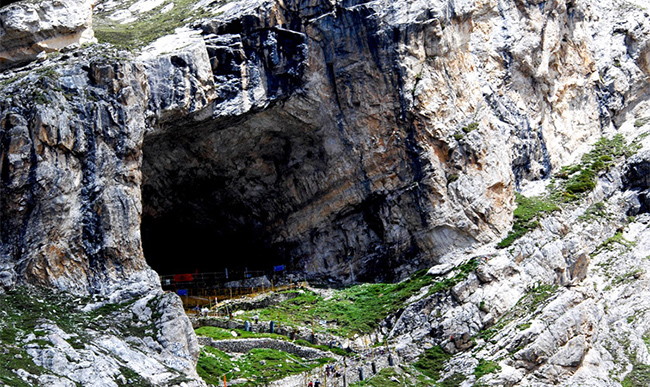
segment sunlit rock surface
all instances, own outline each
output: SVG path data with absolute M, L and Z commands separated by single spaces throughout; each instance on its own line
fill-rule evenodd
M 647 149 L 603 177 L 584 206 L 545 218 L 539 228 L 505 251 L 492 248 L 511 229 L 514 191 L 542 187 L 562 165 L 577 161 L 601 135 L 623 130 L 630 140 L 647 128 L 650 18 L 640 2 L 610 1 L 284 1 L 247 1 L 197 4 L 192 10 L 206 16 L 144 48 L 134 45 L 132 54 L 103 45 L 75 48 L 74 43 L 91 42 L 89 2 L 14 3 L 2 9 L 0 116 L 0 283 L 5 291 L 23 285 L 38 285 L 72 294 L 110 297 L 121 289 L 139 289 L 129 297 L 142 300 L 161 290 L 144 257 L 143 242 L 159 250 L 146 256 L 153 267 L 168 254 L 192 267 L 208 260 L 191 252 L 186 236 L 204 232 L 199 250 L 211 249 L 211 268 L 237 263 L 260 267 L 281 264 L 308 277 L 343 282 L 401 279 L 417 269 L 452 267 L 470 255 L 489 259 L 441 300 L 426 297 L 392 318 L 390 330 L 405 358 L 415 358 L 426 345 L 439 345 L 457 355 L 449 371 L 468 370 L 476 364 L 467 351 L 474 335 L 510 316 L 481 351 L 481 356 L 502 359 L 502 371 L 487 380 L 494 385 L 577 384 L 614 385 L 638 365 L 648 363 L 644 323 L 647 190 Z M 196 342 L 178 303 L 171 297 L 162 312 L 171 322 L 151 345 L 169 349 L 171 361 L 196 357 Z M 123 24 L 148 12 L 170 12 L 168 3 L 138 3 L 113 18 Z M 583 207 L 603 200 L 614 218 L 592 223 L 577 221 Z M 636 245 L 628 251 L 597 251 L 597 247 L 622 228 Z M 517 301 L 539 286 L 558 286 L 544 302 L 518 310 Z M 68 46 L 61 54 L 39 54 Z M 120 347 L 108 337 L 105 348 Z M 44 362 L 49 370 L 67 368 Z M 144 369 L 130 368 L 145 378 Z
M 85 43 L 95 42 L 92 27 L 92 10 L 95 0 L 85 0 L 81 1 L 69 0 L 61 0 L 59 1 L 34 1 L 16 2 L 0 9 L 0 70 L 24 64 L 45 53 L 56 51 L 71 46 L 78 47 Z

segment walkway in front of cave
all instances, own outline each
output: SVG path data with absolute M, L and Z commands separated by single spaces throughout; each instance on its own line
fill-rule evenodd
M 210 310 L 221 302 L 228 300 L 246 297 L 254 297 L 261 294 L 278 291 L 297 289 L 306 287 L 306 283 L 294 281 L 294 277 L 283 272 L 247 271 L 242 272 L 225 270 L 220 272 L 173 274 L 159 276 L 163 290 L 173 292 L 180 296 L 187 314 L 198 315 L 204 307 Z

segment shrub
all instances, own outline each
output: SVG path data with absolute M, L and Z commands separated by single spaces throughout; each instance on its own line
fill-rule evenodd
M 558 187 L 554 188 L 554 195 L 556 199 L 563 201 L 573 201 L 579 199 L 581 194 L 587 193 L 591 191 L 595 188 L 597 180 L 598 172 L 605 171 L 609 169 L 614 163 L 615 159 L 621 157 L 628 157 L 635 153 L 639 148 L 639 144 L 628 144 L 620 133 L 610 139 L 603 137 L 594 144 L 591 151 L 582 156 L 581 163 L 563 167 L 555 177 L 562 179 Z
M 462 131 L 466 133 L 469 133 L 477 129 L 478 129 L 479 125 L 478 122 L 473 122 L 462 128 Z

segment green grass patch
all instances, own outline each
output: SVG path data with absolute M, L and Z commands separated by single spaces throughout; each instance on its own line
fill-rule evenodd
M 145 46 L 159 38 L 173 33 L 176 28 L 186 25 L 192 22 L 211 15 L 210 13 L 202 8 L 191 10 L 196 3 L 192 0 L 175 0 L 173 8 L 169 12 L 162 13 L 161 10 L 170 2 L 166 2 L 152 11 L 137 15 L 137 21 L 121 24 L 110 20 L 106 15 L 96 14 L 93 21 L 93 28 L 99 43 L 109 43 L 121 49 L 133 51 Z
M 226 375 L 234 369 L 234 365 L 229 356 L 225 353 L 209 346 L 205 346 L 201 351 L 197 365 L 197 372 L 199 375 L 207 384 L 216 385 L 223 381 L 223 375 Z
M 626 240 L 623 236 L 623 232 L 618 231 L 611 237 L 607 239 L 598 246 L 594 252 L 594 256 L 604 251 L 612 251 L 618 246 L 623 247 L 625 252 L 631 250 L 636 244 L 635 242 Z
M 459 179 L 459 175 L 457 174 L 452 174 L 447 177 L 447 184 L 450 184 L 458 180 Z
M 451 355 L 444 352 L 440 346 L 434 346 L 434 347 L 427 349 L 413 365 L 418 370 L 428 377 L 434 380 L 439 380 L 441 372 L 444 371 L 444 365 L 451 357 Z
M 150 383 L 145 379 L 131 369 L 126 367 L 120 367 L 120 372 L 123 378 L 116 378 L 116 382 L 119 387 L 154 387 L 154 385 Z
M 533 312 L 539 306 L 546 301 L 549 297 L 555 293 L 557 289 L 557 285 L 542 284 L 538 284 L 531 288 L 529 290 L 526 296 L 525 295 L 521 301 L 520 299 L 520 306 L 526 309 L 530 312 Z
M 433 277 L 429 275 L 423 270 L 415 274 L 407 280 L 396 284 L 385 284 L 381 283 L 356 285 L 336 291 L 332 297 L 326 300 L 309 290 L 292 299 L 284 301 L 274 306 L 254 311 L 245 312 L 244 316 L 251 319 L 256 313 L 263 320 L 270 320 L 293 326 L 298 325 L 313 326 L 316 331 L 326 331 L 344 337 L 349 337 L 357 333 L 370 333 L 377 327 L 379 322 L 402 307 L 405 301 L 425 286 L 433 283 Z M 320 321 L 327 321 L 327 326 L 321 326 Z
M 327 351 L 331 352 L 340 356 L 349 356 L 349 353 L 345 350 L 341 348 L 337 347 L 330 347 L 326 345 L 313 344 L 305 340 L 297 340 L 296 339 L 295 344 L 301 345 L 317 349 L 327 352 Z
M 527 323 L 523 323 L 518 325 L 517 328 L 518 329 L 521 331 L 523 331 L 529 329 L 532 324 L 533 323 L 528 322 Z
M 639 128 L 645 125 L 649 122 L 650 122 L 650 117 L 644 117 L 636 120 L 635 119 L 634 126 L 637 128 Z
M 462 131 L 465 133 L 469 133 L 479 128 L 479 126 L 478 122 L 473 122 L 462 128 Z
M 23 349 L 13 346 L 3 346 L 3 351 L 0 351 L 0 382 L 10 386 L 23 387 L 29 387 L 36 384 L 37 380 L 32 381 L 33 383 L 28 383 L 18 376 L 15 370 L 23 370 L 34 375 L 41 375 L 46 371 L 41 367 L 36 365 L 28 354 Z
M 539 218 L 544 214 L 559 210 L 560 208 L 550 199 L 542 197 L 527 197 L 515 192 L 515 201 L 518 207 L 513 211 L 514 222 L 512 230 L 508 234 L 506 238 L 497 244 L 497 248 L 504 248 L 510 246 L 516 240 L 535 228 L 539 226 Z
M 615 286 L 631 282 L 641 277 L 645 272 L 643 269 L 638 268 L 616 277 L 612 280 L 612 285 Z
M 254 349 L 237 359 L 229 357 L 225 352 L 206 346 L 201 352 L 197 366 L 197 373 L 209 384 L 218 385 L 225 375 L 228 380 L 241 378 L 249 380 L 237 386 L 257 386 L 264 385 L 274 380 L 278 380 L 291 375 L 305 372 L 333 361 L 330 357 L 311 361 L 277 350 L 260 348 Z
M 627 375 L 621 383 L 621 387 L 647 387 L 650 380 L 650 365 L 640 364 L 634 364 L 632 371 Z
M 610 139 L 603 137 L 598 140 L 593 146 L 591 150 L 583 156 L 580 163 L 563 167 L 555 176 L 559 180 L 557 185 L 553 187 L 553 196 L 556 201 L 569 202 L 577 200 L 584 194 L 592 191 L 596 185 L 598 174 L 603 171 L 605 171 L 615 164 L 616 159 L 633 155 L 639 148 L 639 144 L 628 144 L 622 134 L 618 134 Z
M 306 326 L 312 326 L 315 331 L 323 331 L 344 337 L 350 337 L 358 333 L 371 333 L 383 319 L 397 311 L 404 306 L 407 299 L 416 294 L 425 286 L 431 285 L 428 295 L 447 290 L 469 277 L 467 276 L 478 267 L 480 261 L 473 259 L 456 268 L 454 275 L 436 282 L 435 277 L 428 275 L 426 270 L 421 270 L 405 281 L 394 284 L 381 283 L 356 285 L 335 291 L 332 297 L 326 300 L 314 292 L 305 291 L 296 297 L 273 306 L 254 311 L 248 311 L 243 314 L 243 318 L 252 319 L 254 315 L 258 315 L 262 320 L 274 321 L 291 326 L 301 325 Z
M 458 387 L 466 380 L 466 376 L 460 373 L 454 373 L 453 375 L 445 379 L 441 382 L 436 385 L 439 387 Z
M 487 360 L 481 358 L 473 373 L 477 379 L 481 378 L 483 376 L 491 373 L 495 373 L 501 370 L 501 366 L 495 361 Z
M 433 294 L 438 292 L 445 291 L 450 289 L 454 286 L 468 278 L 469 274 L 477 269 L 479 265 L 479 261 L 476 259 L 471 259 L 471 260 L 457 267 L 455 275 L 451 277 L 434 283 L 429 290 L 429 294 Z
M 586 222 L 592 222 L 598 220 L 610 220 L 610 214 L 606 210 L 606 205 L 602 202 L 597 202 L 588 207 L 583 214 L 578 217 L 578 220 Z
M 115 328 L 117 334 L 123 337 L 133 336 L 136 332 L 139 338 L 147 335 L 155 337 L 155 331 L 149 326 L 133 318 L 131 308 L 133 301 L 117 304 L 108 304 L 92 312 L 85 312 L 81 309 L 93 300 L 88 297 L 76 297 L 66 293 L 55 293 L 49 289 L 33 287 L 21 287 L 0 295 L 0 309 L 4 312 L 0 321 L 0 348 L 5 348 L 9 351 L 0 351 L 0 385 L 4 384 L 13 386 L 36 385 L 37 382 L 24 384 L 15 372 L 20 369 L 35 375 L 47 374 L 52 372 L 35 365 L 23 348 L 27 345 L 37 345 L 42 348 L 53 347 L 53 343 L 49 341 L 47 325 L 53 324 L 72 336 L 66 340 L 76 349 L 82 349 L 93 340 L 93 335 L 89 330 L 100 332 Z M 117 384 L 133 386 L 148 386 L 147 381 L 126 366 L 121 376 L 116 376 L 115 380 Z
M 357 382 L 350 385 L 351 386 L 359 387 L 363 386 L 382 387 L 427 387 L 434 386 L 435 382 L 412 367 L 404 365 L 404 366 L 392 368 L 385 368 L 375 375 L 363 381 Z

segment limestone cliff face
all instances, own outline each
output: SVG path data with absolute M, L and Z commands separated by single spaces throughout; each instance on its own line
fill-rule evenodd
M 131 63 L 109 62 L 98 57 L 74 59 L 74 66 L 62 58 L 24 76 L 3 88 L 2 108 L 3 114 L 2 190 L 1 249 L 4 278 L 12 278 L 19 282 L 35 283 L 81 293 L 103 291 L 113 283 L 128 279 L 131 273 L 146 269 L 139 236 L 141 143 L 145 127 L 142 115 L 147 86 L 141 66 Z
M 632 117 L 622 124 L 620 131 L 638 144 L 640 152 L 601 176 L 595 188 L 582 203 L 566 206 L 541 220 L 539 227 L 506 250 L 485 246 L 473 251 L 452 254 L 451 261 L 466 262 L 470 258 L 475 260 L 477 269 L 449 292 L 430 295 L 425 291 L 404 310 L 386 321 L 385 332 L 397 343 L 398 353 L 413 360 L 426 346 L 439 345 L 454 356 L 444 371 L 446 377 L 459 372 L 471 383 L 499 386 L 563 386 L 586 385 L 598 386 L 643 385 L 649 349 L 646 343 L 648 330 L 648 255 L 649 249 L 648 182 L 645 173 L 650 161 L 648 134 L 650 127 Z M 486 359 L 499 364 L 499 369 L 482 377 L 473 372 L 478 362 Z M 430 273 L 446 279 L 454 274 L 452 265 L 431 268 Z M 645 117 L 650 113 L 647 106 L 634 108 L 635 114 Z
M 201 385 L 191 369 L 198 348 L 175 297 L 167 297 L 155 317 L 144 308 L 161 287 L 144 258 L 142 232 L 207 230 L 216 251 L 226 243 L 257 246 L 246 254 L 217 256 L 216 260 L 258 260 L 257 265 L 284 264 L 309 276 L 345 281 L 399 279 L 419 268 L 435 266 L 438 274 L 463 259 L 463 253 L 502 238 L 511 226 L 514 190 L 524 188 L 579 157 L 596 138 L 625 126 L 632 133 L 647 122 L 650 67 L 650 17 L 641 6 L 619 0 L 533 1 L 247 0 L 227 3 L 197 4 L 193 11 L 209 16 L 133 54 L 102 45 L 79 47 L 70 44 L 90 39 L 89 2 L 16 3 L 0 10 L 4 36 L 0 35 L 0 183 L 0 286 L 4 290 L 27 284 L 120 301 L 135 300 L 134 313 L 161 331 L 145 350 L 130 354 L 140 359 L 158 351 L 156 367 L 169 363 L 190 378 L 189 385 Z M 497 385 L 565 382 L 584 360 L 613 367 L 602 350 L 608 342 L 581 332 L 610 330 L 601 313 L 620 293 L 592 291 L 579 284 L 590 275 L 588 253 L 615 227 L 605 223 L 574 231 L 566 227 L 578 214 L 546 220 L 543 229 L 508 252 L 485 249 L 497 259 L 479 269 L 446 300 L 425 298 L 392 320 L 391 334 L 413 349 L 412 342 L 443 345 L 451 352 L 464 349 L 465 342 L 450 342 L 445 336 L 456 333 L 474 334 L 493 325 L 535 283 L 581 286 L 578 290 L 566 289 L 542 316 L 523 323 L 562 319 L 555 328 L 542 328 L 505 340 L 507 348 L 523 348 L 493 381 Z M 648 209 L 645 155 L 637 157 L 618 173 L 602 178 L 594 202 L 604 198 L 637 214 Z M 90 357 L 122 346 L 111 338 L 84 355 Z M 622 276 L 644 248 L 625 258 L 618 271 Z M 486 344 L 485 356 L 501 357 L 505 348 Z M 43 361 L 46 369 L 67 372 L 76 367 Z M 593 381 L 586 366 L 574 381 Z M 646 326 L 628 322 L 627 331 L 641 332 Z M 456 358 L 459 368 L 474 361 L 463 355 Z M 116 375 L 122 360 L 105 366 Z M 616 191 L 636 190 L 619 201 Z M 62 53 L 37 54 L 66 46 Z M 537 378 L 541 368 L 554 377 Z M 606 264 L 611 257 L 603 254 L 597 261 Z M 616 321 L 629 317 L 620 309 Z M 480 302 L 488 298 L 492 310 Z M 646 235 L 637 229 L 634 238 Z
M 493 240 L 509 228 L 513 189 L 524 180 L 549 176 L 551 170 L 574 160 L 589 143 L 612 127 L 612 121 L 645 98 L 647 87 L 643 50 L 648 19 L 639 8 L 618 8 L 611 3 L 466 2 L 257 2 L 228 3 L 219 17 L 196 25 L 202 31 L 214 76 L 215 100 L 191 119 L 165 117 L 144 137 L 144 222 L 168 224 L 167 218 L 200 223 L 225 237 L 244 231 L 261 239 L 275 257 L 313 275 L 331 276 L 340 280 L 396 278 L 414 269 L 435 263 L 447 251 Z
M 95 42 L 92 27 L 92 8 L 94 0 L 75 1 L 63 0 L 62 1 L 26 2 L 15 3 L 5 7 L 0 12 L 0 64 L 0 70 L 24 64 L 34 59 L 40 54 L 56 51 L 69 46 Z
M 9 72 L 3 92 L 3 175 L 2 251 L 6 277 L 92 292 L 146 267 L 141 247 L 140 216 L 155 230 L 160 223 L 210 228 L 218 238 L 247 237 L 265 248 L 273 262 L 281 261 L 308 274 L 342 280 L 399 278 L 415 269 L 437 263 L 447 251 L 496 240 L 510 227 L 513 189 L 526 180 L 540 178 L 579 155 L 581 150 L 647 98 L 647 18 L 640 8 L 606 2 L 409 2 L 243 1 L 213 9 L 216 15 L 192 26 L 199 30 L 165 37 L 134 59 L 121 60 L 63 56 L 32 67 L 38 70 L 18 80 Z

